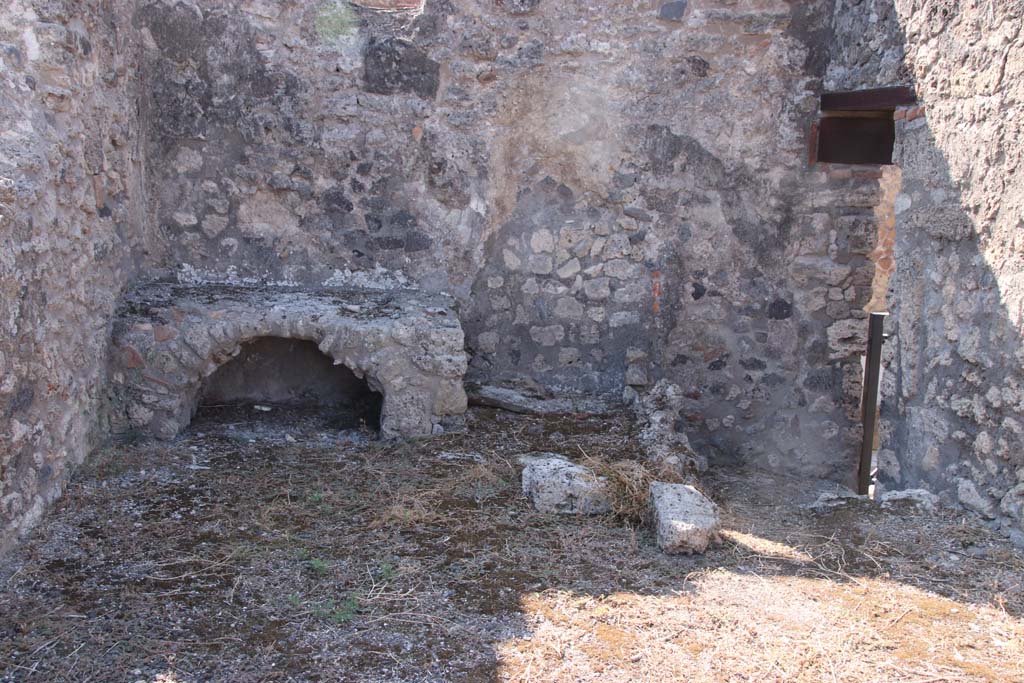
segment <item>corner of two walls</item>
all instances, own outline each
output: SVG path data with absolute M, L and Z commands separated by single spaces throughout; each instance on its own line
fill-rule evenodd
M 1024 7 L 1020 3 L 877 0 L 867 3 L 839 2 L 835 26 L 847 36 L 833 72 L 838 86 L 848 88 L 913 84 L 921 106 L 897 112 L 895 162 L 900 172 L 900 187 L 892 206 L 895 219 L 895 269 L 889 283 L 890 339 L 885 352 L 879 484 L 889 488 L 924 486 L 975 511 L 1024 540 L 1024 323 L 1024 181 L 1019 171 L 1024 145 L 1020 109 L 1024 94 Z
M 764 464 L 821 474 L 852 473 L 858 372 L 848 339 L 870 294 L 876 179 L 807 169 L 806 139 L 824 66 L 829 3 L 767 3 L 755 9 L 704 1 L 600 5 L 530 1 L 467 4 L 429 1 L 420 12 L 380 12 L 409 2 L 237 3 L 208 7 L 186 3 L 143 3 L 137 16 L 143 44 L 152 212 L 166 249 L 153 265 L 194 278 L 346 286 L 410 286 L 452 292 L 459 298 L 472 359 L 470 380 L 521 384 L 541 391 L 619 394 L 627 384 L 642 387 L 666 376 L 686 387 L 688 428 L 704 446 Z
M 37 521 L 47 505 L 59 495 L 73 466 L 83 460 L 96 436 L 104 388 L 111 315 L 143 249 L 143 163 L 136 116 L 135 42 L 121 21 L 130 14 L 130 3 L 14 0 L 0 12 L 0 130 L 0 359 L 0 549 Z
M 908 2 L 896 2 L 906 46 L 906 63 L 912 71 L 925 114 L 898 122 L 897 158 L 903 172 L 903 186 L 897 201 L 897 267 L 893 288 L 898 304 L 895 317 L 894 380 L 887 416 L 893 423 L 882 480 L 893 487 L 922 483 L 973 510 L 1024 540 L 1024 241 L 1024 176 L 1020 172 L 1024 150 L 1024 123 L 1020 111 L 1024 98 L 1024 4 L 987 2 L 955 5 L 931 0 L 912 9 Z
M 477 5 L 429 1 L 422 12 L 383 13 L 360 3 L 141 3 L 137 6 L 67 3 L 66 17 L 11 19 L 4 41 L 27 51 L 25 28 L 38 22 L 73 35 L 76 20 L 93 46 L 89 56 L 51 42 L 12 71 L 41 83 L 64 74 L 53 93 L 10 83 L 19 119 L 33 121 L 23 145 L 40 157 L 33 173 L 17 168 L 26 189 L 12 222 L 17 248 L 3 282 L 12 291 L 2 344 L 5 378 L 25 378 L 24 385 L 0 388 L 11 455 L 4 460 L 4 518 L 9 534 L 26 524 L 58 490 L 68 465 L 83 458 L 101 389 L 110 315 L 118 295 L 133 278 L 163 275 L 336 286 L 408 286 L 451 291 L 460 299 L 475 380 L 525 383 L 546 390 L 615 394 L 668 377 L 686 390 L 685 425 L 698 445 L 739 460 L 816 475 L 853 476 L 864 307 L 871 298 L 879 178 L 855 169 L 808 167 L 807 138 L 826 66 L 831 2 L 769 4 L 753 9 L 697 0 L 646 5 L 565 3 L 531 0 Z M 143 83 L 138 110 L 134 99 L 134 75 Z

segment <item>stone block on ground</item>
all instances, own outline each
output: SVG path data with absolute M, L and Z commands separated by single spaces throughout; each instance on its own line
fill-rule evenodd
M 843 486 L 836 486 L 825 491 L 822 491 L 814 501 L 803 506 L 808 509 L 817 512 L 826 512 L 832 509 L 857 502 L 862 502 L 870 500 L 867 495 L 860 495 L 848 488 Z
M 650 495 L 658 546 L 665 552 L 670 554 L 704 552 L 710 542 L 717 537 L 720 526 L 719 512 L 716 505 L 691 485 L 653 482 L 650 487 Z
M 612 508 L 607 482 L 587 467 L 575 464 L 559 454 L 538 452 L 520 456 L 519 463 L 523 465 L 522 482 L 523 492 L 531 501 L 537 511 L 547 513 L 580 514 L 589 515 L 609 513 Z
M 879 503 L 884 507 L 890 507 L 898 503 L 904 503 L 916 506 L 930 512 L 934 510 L 938 506 L 940 501 L 938 496 L 924 489 L 910 489 L 889 491 L 882 494 L 878 497 Z
M 470 463 L 481 464 L 485 462 L 483 455 L 478 452 L 472 451 L 467 452 L 443 451 L 437 454 L 437 459 L 445 462 L 456 463 Z
M 533 395 L 528 392 L 506 387 L 490 386 L 475 386 L 471 385 L 468 389 L 470 404 L 496 408 L 521 414 L 544 415 L 579 414 L 601 414 L 611 412 L 616 407 L 601 399 L 589 397 L 555 398 Z

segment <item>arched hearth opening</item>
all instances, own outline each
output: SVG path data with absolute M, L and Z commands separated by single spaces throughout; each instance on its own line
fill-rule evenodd
M 111 432 L 172 440 L 195 419 L 200 402 L 210 405 L 213 398 L 235 402 L 304 403 L 334 408 L 334 415 L 346 415 L 344 408 L 363 410 L 367 424 L 378 424 L 381 438 L 421 437 L 442 432 L 449 417 L 457 421 L 467 408 L 463 381 L 467 363 L 462 329 L 448 297 L 404 291 L 370 292 L 304 292 L 286 288 L 194 287 L 151 282 L 129 292 L 114 329 L 110 375 L 112 379 L 108 415 Z M 227 380 L 238 371 L 221 368 L 230 362 L 245 370 L 242 379 Z M 334 379 L 326 385 L 343 391 L 318 391 L 323 376 Z M 358 390 L 347 370 L 333 363 L 347 367 L 359 379 Z M 260 339 L 275 338 L 269 351 Z M 265 413 L 264 417 L 277 417 L 286 410 Z M 231 394 L 216 388 L 234 386 Z
M 248 410 L 255 416 L 266 410 L 268 414 L 275 411 L 300 412 L 320 416 L 333 429 L 367 429 L 380 432 L 383 396 L 372 388 L 368 381 L 323 353 L 313 341 L 265 335 L 242 344 L 238 353 L 219 367 L 203 381 L 198 398 L 198 416 L 215 419 L 218 414 L 234 414 Z

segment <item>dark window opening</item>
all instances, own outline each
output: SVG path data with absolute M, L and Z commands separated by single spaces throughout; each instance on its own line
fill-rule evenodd
M 812 133 L 812 160 L 819 162 L 852 164 L 891 165 L 895 140 L 895 128 L 894 113 L 897 107 L 915 104 L 916 98 L 912 89 L 901 87 L 857 91 L 829 93 L 821 95 L 821 117 Z
M 318 415 L 333 429 L 380 429 L 382 397 L 344 365 L 337 365 L 311 341 L 271 337 L 263 337 L 243 345 L 238 355 L 218 368 L 204 383 L 199 400 L 199 416 L 209 418 L 249 419 L 256 417 L 285 422 L 299 415 Z

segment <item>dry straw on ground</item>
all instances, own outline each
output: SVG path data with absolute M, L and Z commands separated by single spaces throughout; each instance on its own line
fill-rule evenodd
M 290 681 L 607 683 L 752 681 L 948 683 L 1024 681 L 1024 555 L 977 523 L 945 511 L 930 514 L 905 505 L 885 511 L 859 502 L 820 513 L 803 508 L 824 486 L 755 472 L 714 470 L 704 483 L 723 510 L 726 542 L 700 557 L 670 557 L 658 552 L 647 529 L 621 521 L 639 519 L 652 471 L 636 464 L 628 417 L 544 419 L 475 412 L 471 432 L 410 444 L 339 447 L 332 432 L 290 416 L 279 423 L 226 425 L 199 422 L 189 437 L 168 446 L 137 445 L 110 451 L 81 472 L 37 534 L 0 566 L 0 682 L 160 681 L 167 683 Z M 521 496 L 515 455 L 535 450 L 560 452 L 582 461 L 584 452 L 617 491 L 617 517 L 587 518 L 538 514 Z
M 611 497 L 613 515 L 621 521 L 637 526 L 649 524 L 651 515 L 649 490 L 652 482 L 659 481 L 674 483 L 693 483 L 673 469 L 667 467 L 659 468 L 653 464 L 639 460 L 629 459 L 607 460 L 585 454 L 581 462 L 593 470 L 596 475 L 605 479 L 608 485 Z

